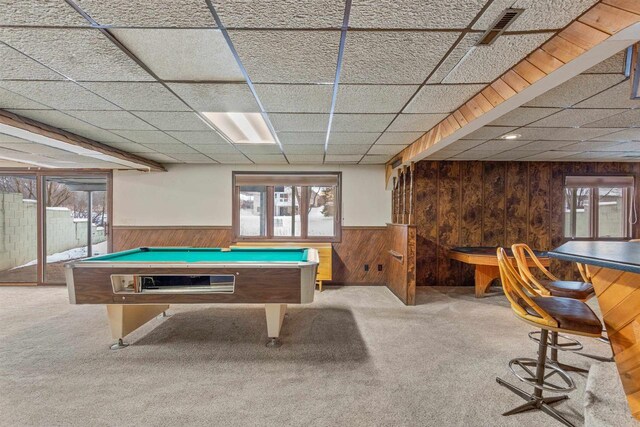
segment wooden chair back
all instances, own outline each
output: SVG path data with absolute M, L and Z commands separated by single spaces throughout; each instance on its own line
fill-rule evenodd
M 514 267 L 507 256 L 506 251 L 500 247 L 497 251 L 498 265 L 502 284 L 504 292 L 511 305 L 512 309 L 517 316 L 523 320 L 544 327 L 550 327 L 557 328 L 559 323 L 552 317 L 544 310 L 536 304 L 532 297 L 538 295 L 537 291 L 523 279 Z M 527 310 L 529 306 L 538 316 L 530 314 Z
M 531 270 L 527 258 L 531 259 L 538 270 L 551 281 L 559 281 L 559 279 L 544 267 L 532 249 L 526 244 L 521 243 L 517 244 L 513 244 L 511 248 L 516 261 L 519 273 L 522 279 L 535 289 L 538 294 L 546 296 L 550 296 L 550 291 L 545 288 Z

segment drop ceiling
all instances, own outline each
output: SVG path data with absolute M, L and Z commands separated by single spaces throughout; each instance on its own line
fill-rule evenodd
M 272 2 L 212 1 L 210 9 L 204 0 L 113 0 L 69 0 L 35 2 L 4 2 L 0 4 L 0 108 L 161 163 L 383 164 L 490 82 L 594 4 L 596 0 L 554 1 L 516 0 L 441 0 L 422 2 L 411 0 L 281 0 Z M 615 159 L 613 147 L 630 149 L 633 130 L 635 101 L 629 101 L 619 55 L 511 113 L 436 154 L 432 158 L 481 158 L 541 159 L 550 151 L 534 150 L 534 141 L 562 140 L 556 155 L 576 159 L 598 152 Z M 204 112 L 264 112 L 280 143 L 267 148 L 232 144 L 216 132 L 200 115 Z M 524 8 L 524 12 L 492 46 L 474 47 L 480 37 L 506 7 Z M 513 129 L 524 136 L 505 150 L 496 138 Z M 81 162 L 73 153 L 38 153 L 33 149 L 32 156 L 59 156 L 58 161 Z M 24 141 L 14 144 L 0 138 L 0 149 L 33 148 Z M 577 144 L 592 141 L 612 143 L 610 152 L 602 145 Z M 573 140 L 568 122 L 580 127 Z M 85 158 L 94 168 L 100 161 Z

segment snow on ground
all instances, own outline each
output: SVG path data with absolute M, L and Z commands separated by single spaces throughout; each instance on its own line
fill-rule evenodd
M 53 263 L 83 258 L 87 257 L 87 246 L 76 248 L 46 256 L 46 263 Z M 102 242 L 92 246 L 92 252 L 93 256 L 106 254 L 108 249 L 107 241 Z M 37 264 L 37 260 L 32 260 L 25 264 L 10 269 L 13 270 Z

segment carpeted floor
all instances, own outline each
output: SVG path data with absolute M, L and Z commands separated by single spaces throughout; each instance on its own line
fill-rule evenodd
M 109 351 L 110 338 L 104 306 L 69 305 L 65 287 L 0 287 L 0 424 L 13 426 L 28 425 L 201 425 L 246 426 L 253 425 L 376 426 L 481 426 L 555 425 L 550 418 L 536 411 L 507 418 L 500 413 L 524 402 L 495 383 L 496 375 L 518 384 L 506 365 L 509 359 L 519 356 L 535 357 L 535 344 L 526 337 L 531 328 L 514 318 L 503 295 L 474 299 L 472 288 L 420 289 L 417 307 L 405 307 L 384 287 L 327 288 L 310 306 L 291 306 L 283 327 L 281 349 L 267 349 L 264 310 L 259 306 L 172 305 L 169 318 L 157 318 L 127 338 L 133 345 L 123 350 Z M 558 408 L 578 425 L 583 423 L 583 393 L 586 377 L 573 373 L 578 387 Z M 585 338 L 586 351 L 607 356 L 608 346 Z M 587 368 L 589 359 L 563 354 L 564 361 Z

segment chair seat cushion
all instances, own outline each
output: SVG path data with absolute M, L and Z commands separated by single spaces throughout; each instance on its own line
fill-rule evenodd
M 557 321 L 559 328 L 568 332 L 581 333 L 593 335 L 600 335 L 602 330 L 602 324 L 600 320 L 588 305 L 576 299 L 557 297 L 540 297 L 532 297 L 535 303 Z M 525 305 L 525 309 L 527 313 L 533 316 L 540 317 L 533 308 Z
M 590 283 L 575 281 L 559 281 L 541 280 L 540 282 L 551 294 L 553 296 L 577 299 L 586 300 L 594 295 L 594 288 Z

